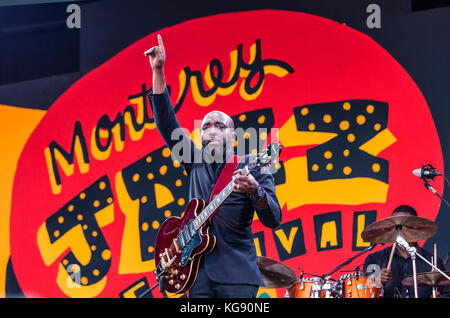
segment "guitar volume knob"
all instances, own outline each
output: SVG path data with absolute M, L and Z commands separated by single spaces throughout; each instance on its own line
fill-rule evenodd
M 184 275 L 183 273 L 180 277 L 181 280 L 184 280 L 186 277 L 185 273 Z

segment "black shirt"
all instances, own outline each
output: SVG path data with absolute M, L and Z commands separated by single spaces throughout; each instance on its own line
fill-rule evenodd
M 401 283 L 403 279 L 413 274 L 413 267 L 411 257 L 405 258 L 400 255 L 396 249 L 391 264 L 392 280 L 394 281 L 384 284 L 384 298 L 391 298 L 398 297 L 399 292 L 402 298 L 415 298 L 414 287 L 412 286 L 405 286 Z M 364 263 L 364 272 L 366 272 L 370 264 L 375 264 L 379 266 L 380 270 L 387 267 L 388 261 L 391 253 L 392 245 L 382 250 L 368 255 Z M 432 271 L 432 267 L 420 258 L 421 257 L 416 256 L 416 267 L 417 273 Z M 432 294 L 432 288 L 429 286 L 418 286 L 418 294 L 419 298 L 429 298 Z M 450 297 L 450 285 L 441 285 L 438 289 L 442 297 Z M 416 247 L 418 253 L 430 262 L 433 255 L 426 250 L 417 246 Z M 445 268 L 442 260 L 438 258 L 437 267 L 441 270 L 445 272 Z

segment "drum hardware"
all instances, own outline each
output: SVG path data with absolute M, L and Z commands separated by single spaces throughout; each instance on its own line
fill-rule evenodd
M 408 215 L 403 215 L 401 216 L 392 216 L 373 223 L 366 227 L 361 234 L 364 241 L 381 244 L 386 243 L 395 243 L 399 234 L 408 242 L 418 242 L 429 238 L 436 234 L 437 230 L 437 226 L 433 221 L 420 217 Z
M 321 281 L 315 281 L 312 287 L 312 298 L 321 298 L 321 292 L 322 290 Z
M 353 261 L 353 260 L 367 252 L 373 249 L 377 244 L 373 244 L 363 250 L 359 253 L 348 259 L 343 263 L 339 265 L 329 273 L 327 274 L 322 275 L 322 279 L 324 280 L 328 278 L 334 273 L 343 267 L 347 265 Z M 359 266 L 356 267 L 359 276 Z
M 304 269 L 300 269 L 301 271 L 300 275 L 298 280 L 301 280 L 304 275 L 307 275 L 313 277 L 317 277 L 321 278 L 322 276 L 323 275 L 318 275 L 310 273 L 307 273 L 302 270 Z
M 446 273 L 434 270 L 429 272 L 418 273 L 416 277 L 417 285 L 420 286 L 431 286 L 433 291 L 433 298 L 436 298 L 436 290 L 439 284 L 446 283 L 450 282 L 449 279 L 450 272 L 446 272 Z M 402 280 L 402 284 L 406 286 L 414 286 L 414 276 L 409 276 Z
M 290 268 L 282 263 L 266 257 L 258 256 L 258 266 L 261 272 L 265 286 L 261 287 L 270 288 L 279 288 L 288 286 L 295 282 L 296 278 L 295 272 Z
M 406 278 L 401 282 L 405 285 L 414 286 L 415 297 L 418 297 L 417 286 L 425 284 L 433 287 L 433 297 L 435 297 L 438 284 L 450 284 L 450 277 L 436 266 L 437 257 L 436 248 L 431 263 L 418 253 L 415 247 L 410 246 L 406 238 L 412 242 L 426 239 L 437 233 L 437 226 L 431 220 L 413 216 L 394 216 L 374 223 L 365 228 L 361 236 L 364 240 L 372 243 L 371 245 L 339 265 L 329 273 L 320 275 L 305 273 L 302 268 L 298 279 L 293 271 L 285 265 L 277 261 L 262 257 L 258 257 L 258 264 L 267 288 L 278 288 L 287 286 L 285 297 L 298 298 L 381 298 L 384 291 L 382 285 L 375 277 L 368 273 L 360 273 L 360 265 L 351 271 L 340 271 L 346 273 L 337 280 L 333 279 L 331 275 L 363 254 L 371 250 L 379 243 L 393 243 L 387 267 L 390 268 L 395 249 L 397 245 L 406 250 L 410 255 L 413 265 L 413 275 Z M 419 257 L 431 266 L 432 271 L 428 273 L 417 273 L 416 264 L 416 257 Z M 305 277 L 306 274 L 313 277 Z
M 303 275 L 308 275 L 309 276 L 321 278 L 322 276 L 323 275 L 318 275 L 310 273 L 303 272 Z
M 420 217 L 409 215 L 398 216 L 392 216 L 373 223 L 366 227 L 361 234 L 362 239 L 373 243 L 395 243 L 407 251 L 411 258 L 413 270 L 412 281 L 412 286 L 414 286 L 414 294 L 415 298 L 418 298 L 418 287 L 416 261 L 417 255 L 435 270 L 441 273 L 445 277 L 450 281 L 450 277 L 418 253 L 416 248 L 408 244 L 408 242 L 418 242 L 432 237 L 437 231 L 437 226 L 433 221 Z M 434 259 L 436 260 L 437 256 L 436 253 Z
M 355 271 L 351 273 L 343 275 L 339 280 L 342 282 L 342 286 L 344 298 L 378 298 L 382 297 L 384 292 L 381 284 L 377 285 L 375 279 L 370 276 Z
M 330 298 L 332 297 L 333 285 L 330 281 L 326 281 L 322 286 L 322 290 L 326 291 L 325 292 L 325 298 Z
M 296 298 L 378 298 L 382 297 L 383 293 L 382 285 L 377 286 L 372 280 L 372 278 L 361 273 L 352 271 L 354 272 L 342 276 L 337 280 L 328 277 L 323 281 L 318 277 L 301 277 L 287 288 L 285 297 Z
M 410 255 L 412 263 L 413 268 L 413 272 L 414 290 L 415 298 L 418 298 L 418 291 L 417 278 L 416 257 L 417 253 L 416 252 L 416 248 L 414 247 L 410 247 L 409 245 L 400 234 L 400 229 L 398 232 L 397 240 L 397 244 L 401 247 L 405 249 Z
M 320 289 L 320 278 L 315 277 L 311 278 L 302 276 L 288 287 L 287 290 L 288 297 L 293 298 L 320 298 L 320 290 L 318 290 L 318 286 Z
M 357 289 L 360 290 L 365 290 L 366 289 L 366 285 L 364 284 L 357 284 Z
M 400 234 L 400 231 L 397 237 L 397 241 L 398 245 L 405 249 L 410 255 L 412 261 L 413 267 L 413 274 L 412 278 L 413 282 L 415 298 L 418 298 L 418 276 L 416 266 L 416 256 L 418 256 L 435 270 L 434 274 L 435 273 L 439 272 L 441 274 L 448 280 L 450 280 L 450 278 L 447 274 L 443 272 L 436 266 L 430 262 L 428 260 L 418 253 L 416 248 L 410 246 Z M 433 295 L 436 296 L 436 286 L 434 286 L 433 291 Z
M 425 272 L 419 273 L 417 275 L 417 281 L 419 286 L 431 286 L 435 285 L 436 286 L 441 283 L 449 280 L 448 276 L 450 272 L 444 272 L 433 271 L 429 272 Z M 412 286 L 413 282 L 412 281 L 412 276 L 409 276 L 402 280 L 402 284 L 406 286 Z
M 296 298 L 323 298 L 344 297 L 344 288 L 342 288 L 343 280 L 342 276 L 338 281 L 331 278 L 331 275 L 354 260 L 358 257 L 374 248 L 376 244 L 373 244 L 354 256 L 348 259 L 343 263 L 338 266 L 329 273 L 321 275 L 310 275 L 316 277 L 310 278 L 303 278 L 304 272 L 302 271 L 301 277 L 295 283 L 288 287 L 286 295 Z M 356 276 L 359 277 L 359 265 Z M 350 280 L 350 284 L 352 284 L 350 275 L 348 276 Z
M 394 287 L 394 298 L 403 298 L 401 293 L 397 287 Z
M 350 273 L 359 272 L 359 269 L 362 265 L 363 267 L 363 264 L 359 264 L 361 265 L 356 266 L 354 270 L 342 270 L 339 272 L 344 273 Z

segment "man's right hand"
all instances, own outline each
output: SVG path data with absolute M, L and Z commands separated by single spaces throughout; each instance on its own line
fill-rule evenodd
M 161 35 L 158 34 L 157 38 L 158 40 L 158 46 L 155 46 L 145 52 L 144 51 L 144 55 L 149 56 L 149 58 L 150 64 L 154 72 L 155 71 L 161 71 L 163 68 L 166 57 L 165 52 L 165 50 Z
M 158 37 L 158 46 L 155 46 L 145 52 L 144 55 L 149 56 L 150 65 L 153 71 L 153 86 L 152 88 L 153 94 L 163 94 L 166 88 L 166 83 L 163 68 L 165 61 L 166 57 L 165 50 L 161 35 L 158 34 L 157 39 Z
M 392 273 L 390 269 L 384 268 L 380 270 L 380 280 L 383 285 L 389 282 L 392 282 Z

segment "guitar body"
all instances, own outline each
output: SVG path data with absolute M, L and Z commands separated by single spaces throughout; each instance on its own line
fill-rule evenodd
M 159 264 L 162 258 L 166 263 L 176 255 L 174 263 L 170 266 L 170 270 L 164 274 L 164 289 L 171 293 L 184 293 L 193 285 L 196 279 L 201 258 L 212 251 L 216 242 L 216 238 L 210 234 L 206 225 L 202 226 L 192 238 L 185 245 L 183 249 L 179 248 L 178 238 L 179 232 L 201 213 L 205 206 L 205 202 L 200 199 L 192 199 L 188 204 L 184 212 L 183 217 L 171 217 L 165 220 L 158 232 L 155 243 L 155 264 Z

